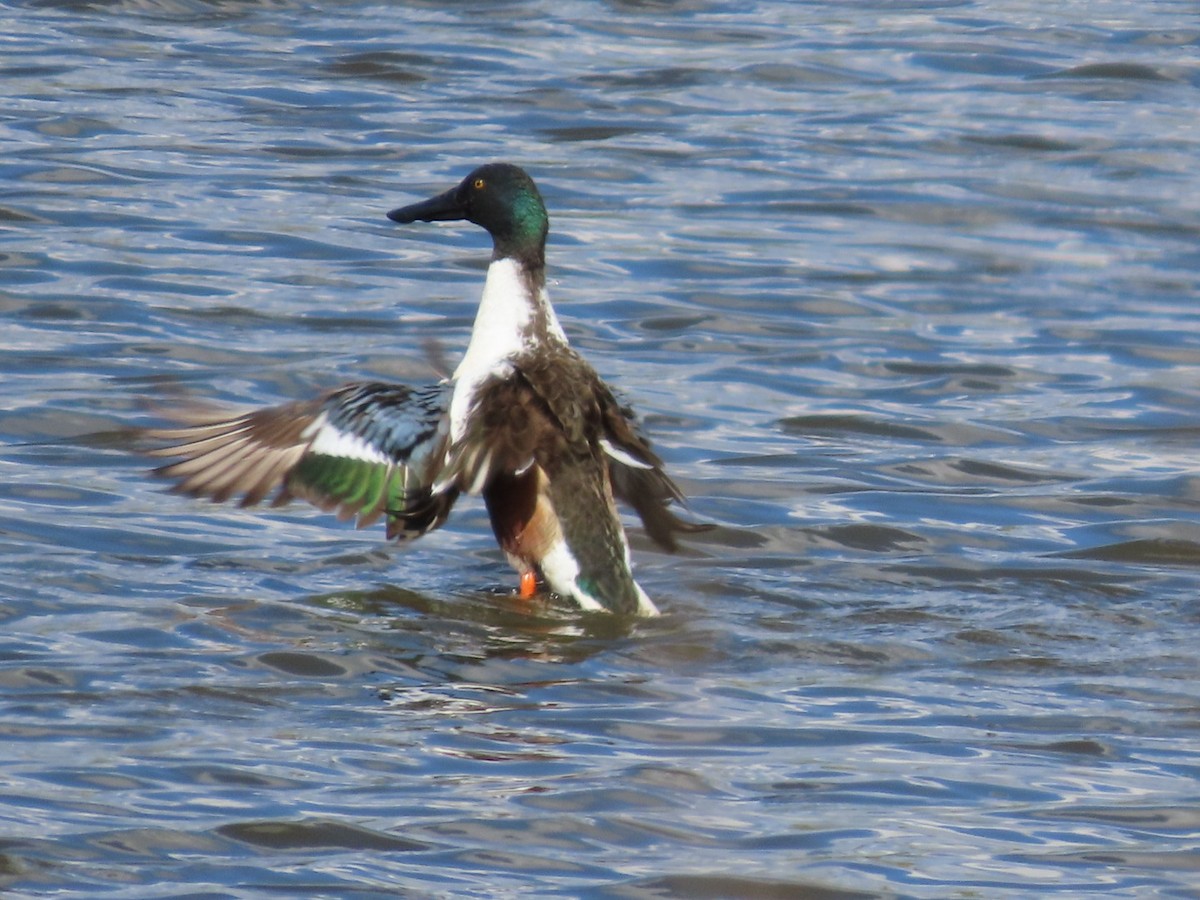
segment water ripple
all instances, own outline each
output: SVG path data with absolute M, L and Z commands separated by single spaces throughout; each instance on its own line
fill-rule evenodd
M 0 422 L 0 758 L 5 774 L 0 884 L 18 893 L 71 896 L 258 895 L 679 897 L 1179 896 L 1195 888 L 1197 798 L 1196 597 L 1200 499 L 1194 459 L 1200 347 L 1196 337 L 1197 22 L 1181 5 L 1029 9 L 1018 3 L 743 4 L 658 2 L 341 5 L 134 0 L 113 4 L 42 0 L 7 22 L 0 108 L 0 362 L 5 384 Z M 352 377 L 428 380 L 466 344 L 488 249 L 483 234 L 455 226 L 397 230 L 384 211 L 449 185 L 472 163 L 498 157 L 528 165 L 552 209 L 550 290 L 573 342 L 632 397 L 700 517 L 718 524 L 677 557 L 661 556 L 633 529 L 638 576 L 667 614 L 633 627 L 516 602 L 481 506 L 464 503 L 448 528 L 403 551 L 300 508 L 257 513 L 190 503 L 149 480 L 125 430 L 188 397 L 255 406 L 308 395 Z

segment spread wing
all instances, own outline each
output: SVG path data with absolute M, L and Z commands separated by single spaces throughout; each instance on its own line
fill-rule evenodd
M 145 432 L 149 439 L 163 445 L 149 451 L 151 455 L 180 458 L 155 470 L 158 475 L 177 480 L 176 491 L 221 502 L 240 495 L 242 506 L 256 505 L 274 491 L 273 507 L 299 497 L 346 520 L 357 515 L 357 526 L 366 527 L 386 515 L 388 538 L 411 539 L 443 524 L 459 493 L 453 483 L 434 489 L 445 454 L 448 430 L 447 412 L 452 386 L 445 382 L 416 388 L 379 383 L 352 383 L 311 401 L 300 401 L 240 415 Z
M 678 549 L 677 535 L 698 533 L 713 529 L 712 524 L 688 522 L 675 515 L 668 507 L 673 502 L 684 504 L 684 495 L 665 471 L 663 462 L 652 449 L 632 408 L 619 402 L 611 390 L 597 377 L 596 395 L 600 406 L 602 429 L 600 443 L 606 455 L 613 494 L 634 509 L 642 521 L 648 535 L 664 549 L 673 552 Z

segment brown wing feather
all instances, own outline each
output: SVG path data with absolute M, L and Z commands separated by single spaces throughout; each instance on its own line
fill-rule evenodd
M 150 429 L 143 433 L 148 440 L 166 444 L 147 450 L 148 455 L 162 457 L 181 457 L 180 461 L 156 468 L 155 474 L 179 481 L 173 489 L 178 492 L 222 502 L 238 494 L 243 494 L 240 506 L 251 506 L 261 502 L 272 490 L 281 489 L 286 476 L 307 449 L 309 442 L 301 436 L 321 412 L 323 399 L 296 402 L 232 417 L 175 428 Z
M 181 427 L 146 430 L 146 439 L 165 444 L 146 451 L 152 456 L 180 458 L 155 470 L 155 474 L 177 480 L 175 491 L 220 502 L 241 494 L 241 506 L 254 506 L 275 490 L 272 507 L 299 497 L 346 520 L 357 515 L 359 527 L 365 527 L 386 514 L 388 538 L 407 540 L 443 524 L 459 493 L 458 489 L 431 490 L 445 452 L 444 405 L 450 395 L 448 385 L 433 385 L 417 388 L 377 383 L 358 383 L 345 386 L 314 400 L 296 402 L 224 418 L 206 418 L 184 413 L 190 424 Z M 328 430 L 331 438 L 323 447 L 317 437 Z
M 543 405 L 544 412 L 559 425 L 568 444 L 609 445 L 604 454 L 613 494 L 635 510 L 652 540 L 664 549 L 673 552 L 678 549 L 677 535 L 711 530 L 712 525 L 686 522 L 667 508 L 671 502 L 684 503 L 683 493 L 663 469 L 663 463 L 639 428 L 632 409 L 619 403 L 610 389 L 586 361 L 568 347 L 558 353 L 522 361 L 518 373 Z M 627 457 L 632 463 L 623 461 L 619 456 Z
M 633 465 L 618 458 L 611 452 L 606 455 L 614 496 L 632 507 L 642 521 L 648 535 L 663 549 L 674 552 L 680 549 L 675 535 L 699 533 L 710 530 L 715 526 L 705 523 L 692 523 L 678 517 L 668 507 L 672 502 L 685 503 L 684 495 L 663 468 L 663 462 L 653 450 L 648 440 L 641 432 L 632 409 L 619 403 L 607 386 L 597 378 L 596 394 L 601 408 L 604 437 L 612 448 L 641 465 Z

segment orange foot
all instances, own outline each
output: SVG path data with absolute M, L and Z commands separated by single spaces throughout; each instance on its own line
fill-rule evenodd
M 536 575 L 532 571 L 522 572 L 520 583 L 519 594 L 520 598 L 527 600 L 531 599 L 536 595 L 537 587 Z

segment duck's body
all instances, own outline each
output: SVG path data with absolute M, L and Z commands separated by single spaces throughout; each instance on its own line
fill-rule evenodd
M 458 187 L 428 201 L 388 213 L 397 222 L 467 219 L 485 227 L 493 237 L 494 252 L 469 345 L 451 380 L 419 388 L 375 383 L 353 383 L 314 400 L 153 433 L 171 445 L 151 452 L 183 458 L 157 471 L 179 481 L 179 491 L 222 501 L 241 494 L 243 506 L 258 503 L 274 490 L 276 506 L 298 496 L 346 518 L 357 514 L 360 528 L 386 515 L 388 538 L 413 538 L 441 525 L 461 492 L 483 495 L 498 543 L 522 577 L 522 595 L 532 596 L 539 575 L 551 590 L 586 609 L 652 615 L 658 611 L 632 576 L 628 545 L 616 511 L 614 495 L 632 504 L 659 545 L 675 549 L 675 533 L 696 530 L 666 509 L 682 496 L 639 430 L 631 410 L 621 405 L 588 363 L 570 347 L 545 291 L 544 244 L 549 223 L 537 188 L 522 170 L 502 163 L 476 169 Z

